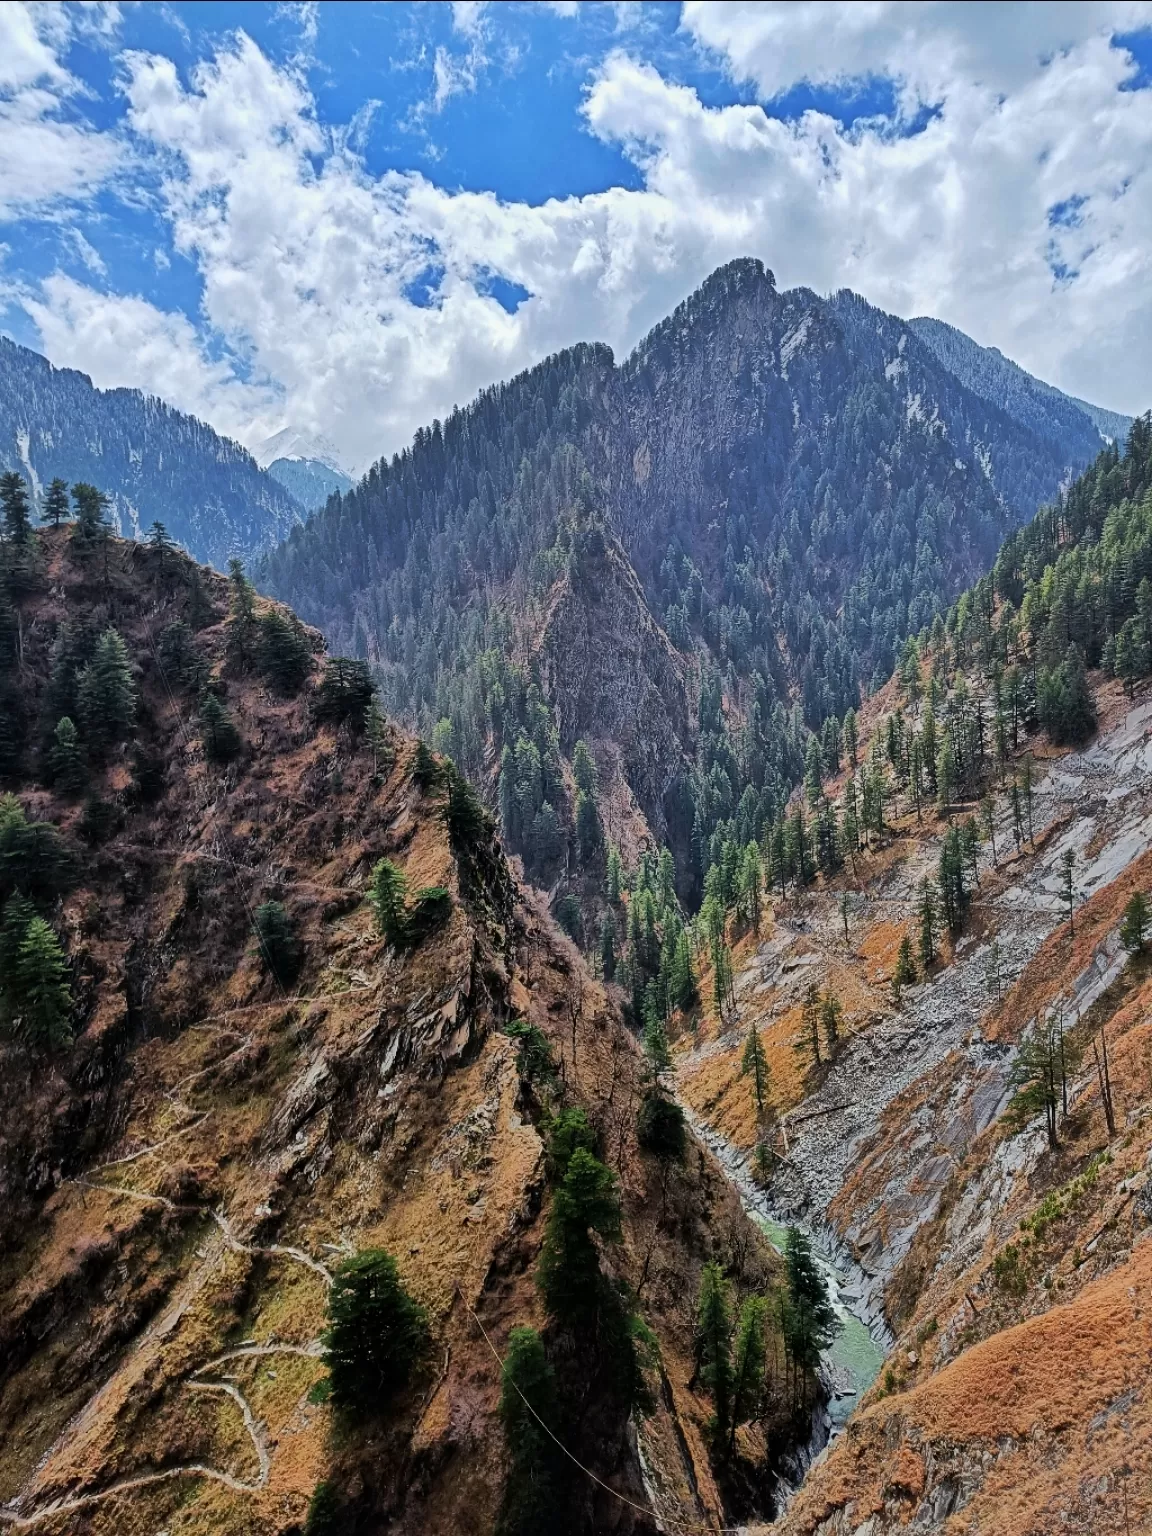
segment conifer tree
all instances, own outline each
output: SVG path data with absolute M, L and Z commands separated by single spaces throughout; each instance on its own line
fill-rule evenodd
M 600 944 L 601 971 L 605 981 L 611 982 L 615 979 L 617 963 L 615 922 L 611 912 L 606 912 L 602 920 Z
M 656 982 L 650 980 L 645 990 L 643 1047 L 652 1079 L 660 1080 L 672 1065 L 672 1057 L 664 1022 L 663 1011 Z
M 834 1058 L 839 1046 L 840 1028 L 843 1010 L 839 1000 L 829 991 L 823 996 L 820 1006 L 820 1022 L 824 1032 L 828 1057 Z
M 229 562 L 230 606 L 230 621 L 228 641 L 229 654 L 242 669 L 247 669 L 252 659 L 256 631 L 255 592 L 245 572 L 243 562 L 234 556 Z
M 55 528 L 70 518 L 67 482 L 57 476 L 51 482 L 46 493 L 41 519 Z
M 823 1063 L 820 1038 L 821 1012 L 821 1000 L 818 988 L 812 983 L 806 990 L 802 1012 L 802 1032 L 799 1050 L 810 1055 L 814 1066 L 819 1069 Z
M 38 915 L 28 921 L 18 947 L 11 981 L 5 988 L 13 1028 L 30 1048 L 39 1051 L 59 1050 L 71 1040 L 70 1017 L 72 1001 L 65 955 L 51 927 Z
M 233 720 L 215 693 L 209 690 L 202 695 L 199 707 L 201 738 L 205 756 L 210 762 L 227 763 L 239 753 L 241 746 L 240 734 Z
M 129 736 L 135 722 L 136 694 L 127 648 L 122 638 L 114 628 L 110 627 L 101 632 L 91 660 L 77 678 L 77 706 L 86 741 L 95 752 L 103 752 Z
M 303 948 L 287 910 L 279 901 L 269 900 L 257 907 L 254 914 L 254 925 L 260 955 L 265 966 L 283 988 L 292 987 L 298 975 L 303 961 Z
M 609 846 L 607 861 L 606 890 L 607 900 L 612 907 L 617 907 L 620 903 L 622 882 L 622 868 L 618 848 L 614 844 Z
M 427 1347 L 429 1332 L 426 1313 L 405 1289 L 393 1258 L 383 1249 L 366 1249 L 337 1265 L 329 1293 L 328 1323 L 323 1340 L 333 1403 L 339 1408 L 370 1414 L 379 1412 L 390 1396 L 407 1382 L 413 1366 Z
M 277 692 L 286 697 L 294 696 L 305 682 L 312 668 L 312 652 L 302 628 L 297 621 L 288 617 L 277 609 L 269 609 L 258 620 L 257 661 L 261 672 Z
M 72 484 L 71 493 L 76 515 L 71 537 L 81 546 L 91 546 L 105 542 L 110 532 L 106 517 L 108 498 L 94 486 L 84 481 Z
M 147 536 L 147 541 L 151 550 L 158 556 L 158 563 L 161 573 L 166 570 L 168 561 L 176 547 L 163 522 L 157 520 L 152 523 Z
M 88 771 L 75 726 L 69 716 L 64 716 L 58 721 L 53 734 L 53 743 L 49 753 L 48 763 L 51 782 L 62 795 L 75 796 L 83 791 L 88 781 Z
M 754 1024 L 750 1026 L 741 1061 L 741 1076 L 751 1076 L 753 1093 L 757 1108 L 758 1119 L 763 1119 L 767 1106 L 770 1082 L 770 1071 L 758 1030 Z
M 938 914 L 934 889 L 926 876 L 921 884 L 918 918 L 919 924 L 919 953 L 921 965 L 926 970 L 936 959 L 936 951 Z
M 718 1263 L 711 1262 L 703 1266 L 697 1306 L 696 1349 L 697 1374 L 712 1397 L 714 1411 L 711 1427 L 714 1443 L 721 1448 L 727 1444 L 731 1428 L 733 1381 L 731 1353 L 732 1330 L 730 1288 Z
M 1126 905 L 1120 929 L 1120 938 L 1124 947 L 1134 954 L 1144 953 L 1150 923 L 1152 919 L 1148 901 L 1143 892 L 1136 890 Z
M 1068 905 L 1068 915 L 1070 935 L 1074 935 L 1074 913 L 1076 893 L 1074 876 L 1075 862 L 1075 851 L 1070 847 L 1063 852 L 1061 859 L 1062 881 L 1064 899 Z
M 562 1472 L 557 1446 L 544 1427 L 558 1424 L 559 1402 L 555 1375 L 537 1331 L 529 1327 L 512 1328 L 502 1366 L 499 1411 L 510 1463 L 495 1536 L 535 1536 L 555 1520 Z
M 562 1324 L 584 1329 L 594 1322 L 600 1302 L 604 1297 L 599 1257 L 593 1234 L 612 1242 L 620 1236 L 620 1207 L 615 1175 L 584 1147 L 578 1147 L 572 1154 L 562 1181 L 554 1193 L 536 1276 L 547 1310 Z
M 403 873 L 390 860 L 380 860 L 374 868 L 369 898 L 374 914 L 377 928 L 387 942 L 398 946 L 403 944 L 407 935 L 406 898 L 407 882 Z
M 390 743 L 386 719 L 374 697 L 366 708 L 364 720 L 364 734 L 365 742 L 372 755 L 373 768 L 372 773 L 373 780 L 378 779 L 383 771 L 390 766 L 394 755 Z
M 900 987 L 913 984 L 917 979 L 917 975 L 910 936 L 906 933 L 901 937 L 894 974 L 894 978 Z
M 731 1418 L 728 1447 L 729 1455 L 734 1452 L 736 1431 L 739 1425 L 758 1416 L 763 1395 L 767 1351 L 766 1328 L 768 1304 L 764 1297 L 754 1295 L 746 1298 L 741 1308 L 732 1357 Z
M 3 528 L 5 541 L 16 546 L 25 546 L 32 540 L 32 527 L 26 483 L 18 473 L 9 471 L 0 475 L 0 505 L 3 509 Z

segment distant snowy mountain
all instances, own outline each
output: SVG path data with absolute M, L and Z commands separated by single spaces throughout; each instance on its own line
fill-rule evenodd
M 1017 422 L 1050 437 L 1056 435 L 1066 443 L 1075 442 L 1085 434 L 1085 419 L 1099 437 L 1124 443 L 1133 419 L 1071 396 L 1033 376 L 994 347 L 982 347 L 963 332 L 937 319 L 917 316 L 906 324 L 966 387 L 1002 409 Z
M 254 455 L 258 463 L 281 484 L 309 511 L 324 505 L 330 495 L 349 489 L 354 482 L 340 464 L 334 448 L 327 439 L 308 435 L 291 426 L 287 426 L 256 445 Z
M 304 507 L 281 481 L 262 470 L 247 450 L 202 422 L 134 389 L 101 390 L 77 370 L 56 368 L 41 355 L 0 336 L 0 469 L 18 471 L 28 480 L 37 499 L 52 477 L 93 483 L 109 496 L 112 522 L 124 537 L 141 537 L 156 520 L 196 559 L 222 570 L 233 555 L 249 560 L 281 541 L 304 516 Z

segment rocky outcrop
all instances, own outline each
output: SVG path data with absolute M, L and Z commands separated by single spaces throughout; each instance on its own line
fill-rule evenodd
M 684 768 L 690 743 L 688 700 L 684 662 L 650 612 L 638 579 L 617 539 L 598 526 L 581 533 L 566 574 L 551 593 L 535 658 L 544 695 L 554 710 L 563 750 L 569 754 L 580 736 L 617 751 L 627 781 L 657 839 L 665 837 L 664 797 Z

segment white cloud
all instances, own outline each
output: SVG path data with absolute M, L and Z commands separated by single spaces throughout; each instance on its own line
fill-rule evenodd
M 530 205 L 481 192 L 450 192 L 417 173 L 368 174 L 351 130 L 324 128 L 298 70 L 278 68 L 241 34 L 184 83 L 169 59 L 140 53 L 124 58 L 130 129 L 163 169 L 160 196 L 175 248 L 195 263 L 204 286 L 199 332 L 186 318 L 57 277 L 27 304 L 54 359 L 88 369 L 99 383 L 138 382 L 252 442 L 285 424 L 332 439 L 353 468 L 403 445 L 417 427 L 554 349 L 585 339 L 605 339 L 621 354 L 722 260 L 759 254 L 784 285 L 851 286 L 895 313 L 937 313 L 1062 386 L 1123 410 L 1152 404 L 1152 115 L 1149 92 L 1125 90 L 1132 61 L 1105 36 L 1100 7 L 1079 7 L 1078 35 L 1057 43 L 1002 40 L 995 81 L 982 77 L 979 50 L 950 8 L 942 42 L 915 7 L 872 6 L 910 101 L 928 96 L 939 108 L 920 132 L 902 135 L 884 121 L 847 129 L 817 112 L 787 124 L 748 104 L 713 108 L 631 53 L 613 53 L 591 80 L 584 107 L 587 129 L 634 159 L 644 184 Z M 876 48 L 837 13 L 822 55 L 803 7 L 720 8 L 715 23 L 689 8 L 684 21 L 766 92 L 786 78 L 842 79 L 871 69 Z M 790 26 L 794 61 L 778 68 L 753 23 L 762 12 L 769 29 Z M 523 286 L 531 296 L 511 315 L 486 291 L 493 273 Z M 467 13 L 464 26 L 488 25 L 483 13 Z
M 66 118 L 67 103 L 82 89 L 61 60 L 74 31 L 108 41 L 120 16 L 115 5 L 76 11 L 53 5 L 10 3 L 0 6 L 0 219 L 48 207 L 60 201 L 86 199 L 111 176 L 121 161 L 121 149 L 113 137 Z
M 39 295 L 24 294 L 22 303 L 39 328 L 48 355 L 59 364 L 82 368 L 101 388 L 138 387 L 212 423 L 227 435 L 238 436 L 247 431 L 255 415 L 272 420 L 281 408 L 274 388 L 249 385 L 239 380 L 234 362 L 209 360 L 191 323 L 183 314 L 162 312 L 141 297 L 105 295 L 59 272 L 46 280 Z

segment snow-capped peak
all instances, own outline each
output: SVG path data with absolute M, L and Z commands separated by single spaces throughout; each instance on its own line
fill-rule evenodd
M 289 425 L 254 445 L 251 451 L 258 464 L 265 469 L 273 462 L 279 459 L 318 461 L 338 473 L 346 473 L 333 445 L 325 438 L 307 434 Z

